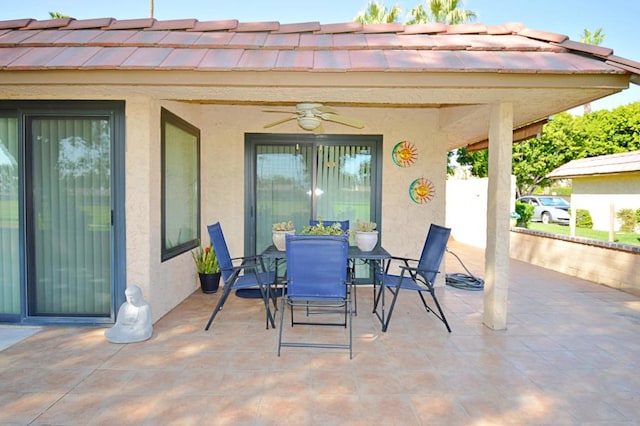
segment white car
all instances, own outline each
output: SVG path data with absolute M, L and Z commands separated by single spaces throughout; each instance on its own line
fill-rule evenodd
M 568 212 L 570 205 L 568 202 L 561 197 L 555 196 L 523 196 L 516 201 L 529 204 L 534 207 L 534 211 L 531 221 L 540 221 L 545 224 L 554 223 L 569 224 L 570 216 Z

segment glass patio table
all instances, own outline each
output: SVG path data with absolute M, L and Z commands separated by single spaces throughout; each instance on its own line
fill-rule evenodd
M 391 258 L 390 253 L 378 244 L 372 251 L 362 251 L 356 246 L 349 246 L 348 253 L 349 260 L 354 261 L 362 261 L 371 265 L 373 274 L 372 278 L 374 307 L 372 311 L 377 317 L 383 326 L 383 332 L 387 330 L 384 328 L 385 308 L 385 293 L 383 283 L 377 281 L 376 276 L 376 272 L 384 272 L 387 263 Z M 274 286 L 278 287 L 278 270 L 284 262 L 287 252 L 276 249 L 274 245 L 269 245 L 261 254 L 264 259 L 275 269 L 276 275 Z M 380 311 L 376 308 L 376 291 L 381 291 L 380 300 L 381 298 Z M 353 282 L 354 289 L 357 284 Z M 321 257 L 320 252 L 317 256 Z M 379 290 L 375 289 L 379 286 Z

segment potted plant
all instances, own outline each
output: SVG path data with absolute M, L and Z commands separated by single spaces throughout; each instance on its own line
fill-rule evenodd
M 373 222 L 363 221 L 357 221 L 355 231 L 355 241 L 358 248 L 363 251 L 367 252 L 373 250 L 377 244 L 378 240 L 378 232 L 376 229 L 377 225 Z
M 272 224 L 272 237 L 275 248 L 280 251 L 284 251 L 286 247 L 286 235 L 288 234 L 292 235 L 295 234 L 295 229 L 294 225 L 292 221 L 288 221 L 284 222 L 280 222 Z
M 315 225 L 311 225 L 304 227 L 300 234 L 305 235 L 333 235 L 335 236 L 344 235 L 346 231 L 342 229 L 340 222 L 335 222 L 329 226 L 325 226 L 321 220 Z
M 191 253 L 196 265 L 199 276 L 202 292 L 207 294 L 216 293 L 219 287 L 219 283 L 221 275 L 218 260 L 212 245 L 211 243 L 209 246 L 204 248 L 201 246 Z

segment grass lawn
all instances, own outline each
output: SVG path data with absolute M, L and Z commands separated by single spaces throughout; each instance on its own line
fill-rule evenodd
M 546 224 L 535 222 L 530 222 L 529 229 L 553 234 L 566 235 L 570 235 L 570 227 L 565 225 L 553 224 Z M 581 228 L 576 228 L 576 236 L 579 237 L 603 241 L 609 241 L 609 235 L 608 231 L 603 231 Z M 636 233 L 630 233 L 616 232 L 614 236 L 614 242 L 633 245 L 640 245 L 640 234 Z

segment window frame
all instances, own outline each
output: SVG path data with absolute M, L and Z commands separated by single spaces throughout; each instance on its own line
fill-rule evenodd
M 161 229 L 161 261 L 163 262 L 195 248 L 199 246 L 201 237 L 200 232 L 201 210 L 201 166 L 200 143 L 200 129 L 166 109 L 161 107 Z M 194 138 L 194 145 L 192 148 L 195 154 L 195 187 L 185 188 L 186 191 L 194 191 L 195 197 L 195 230 L 193 237 L 184 242 L 168 248 L 167 234 L 168 214 L 167 203 L 170 202 L 170 198 L 167 194 L 168 180 L 170 176 L 176 176 L 176 170 L 168 169 L 166 153 L 168 144 L 174 142 L 167 139 L 167 125 L 171 125 L 183 131 Z M 179 226 L 189 226 L 191 223 L 183 223 Z

